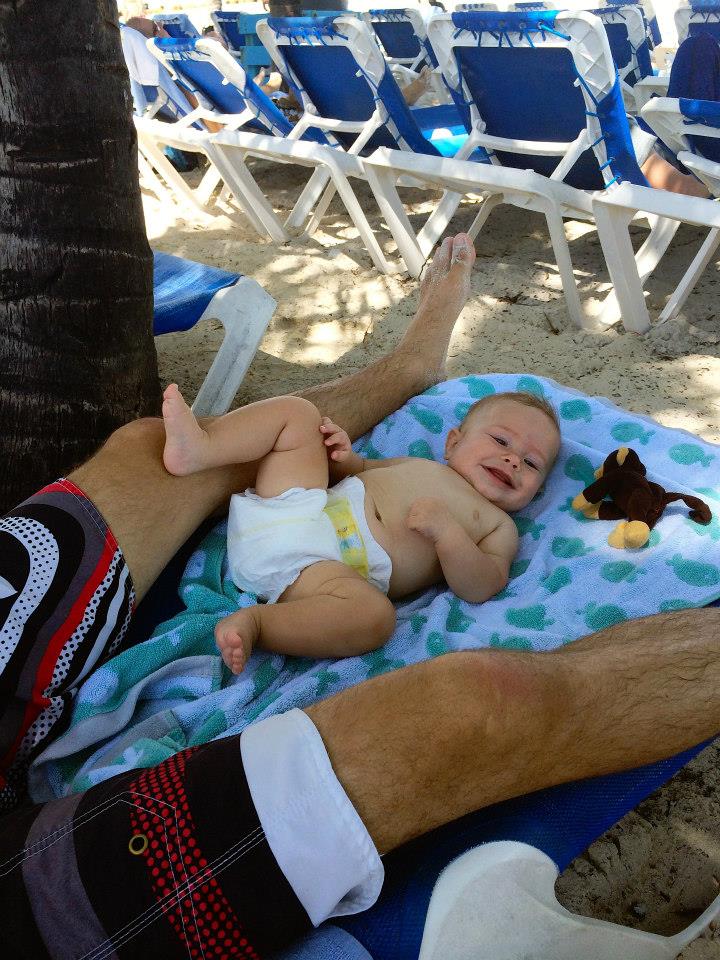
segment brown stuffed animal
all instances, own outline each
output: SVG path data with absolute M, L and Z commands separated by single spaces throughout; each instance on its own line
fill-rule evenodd
M 666 492 L 663 487 L 646 479 L 646 469 L 635 451 L 623 446 L 610 454 L 602 466 L 594 473 L 597 479 L 572 501 L 572 508 L 582 512 L 589 518 L 610 520 L 623 519 L 609 536 L 608 543 L 615 548 L 640 548 L 647 542 L 652 529 L 658 521 L 669 503 L 682 499 L 690 509 L 690 518 L 696 522 L 705 525 L 710 523 L 712 515 L 708 506 L 697 497 L 676 492 Z

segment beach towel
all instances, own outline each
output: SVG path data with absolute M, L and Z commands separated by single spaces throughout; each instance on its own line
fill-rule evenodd
M 226 575 L 224 524 L 213 530 L 191 556 L 179 587 L 185 610 L 157 628 L 151 639 L 124 652 L 95 671 L 79 690 L 69 729 L 37 759 L 31 770 L 30 785 L 34 800 L 44 800 L 78 791 L 127 769 L 154 765 L 180 749 L 241 731 L 247 724 L 293 707 L 302 707 L 376 675 L 452 651 L 481 648 L 548 651 L 613 624 L 662 611 L 703 606 L 720 597 L 720 463 L 720 448 L 545 379 L 503 374 L 466 377 L 440 384 L 408 402 L 354 446 L 367 458 L 407 455 L 441 460 L 446 432 L 461 420 L 475 400 L 497 392 L 523 390 L 543 396 L 556 406 L 564 438 L 555 468 L 534 501 L 514 517 L 521 543 L 506 588 L 483 605 L 466 604 L 441 585 L 398 603 L 398 627 L 387 645 L 366 655 L 339 660 L 316 660 L 255 652 L 241 676 L 230 675 L 214 648 L 213 629 L 218 619 L 255 598 L 240 593 Z M 606 542 L 614 523 L 590 520 L 572 509 L 572 498 L 594 479 L 594 470 L 619 446 L 633 446 L 647 466 L 649 477 L 669 489 L 695 494 L 706 500 L 715 514 L 707 527 L 692 522 L 682 503 L 670 504 L 642 550 L 618 551 Z

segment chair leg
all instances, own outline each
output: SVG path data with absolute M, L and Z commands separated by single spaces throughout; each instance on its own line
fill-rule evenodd
M 557 265 L 562 285 L 568 312 L 575 325 L 582 329 L 597 329 L 597 324 L 585 314 L 582 308 L 573 269 L 569 246 L 565 232 L 563 219 L 556 205 L 550 201 L 544 207 L 544 212 Z
M 464 195 L 445 190 L 438 204 L 426 221 L 417 236 L 418 245 L 422 254 L 427 258 L 440 237 L 445 232 Z
M 650 328 L 650 320 L 645 301 L 643 287 L 629 234 L 629 225 L 634 216 L 633 211 L 598 203 L 594 207 L 594 213 L 601 245 L 621 314 L 626 330 L 642 334 Z
M 390 170 L 366 164 L 365 169 L 366 176 L 387 225 L 411 276 L 420 277 L 426 258 L 420 250 L 413 228 L 401 202 L 396 186 L 394 175 Z
M 303 227 L 328 185 L 330 178 L 329 170 L 323 166 L 319 166 L 314 172 L 303 189 L 284 225 L 287 232 L 292 235 L 304 233 Z
M 217 167 L 223 179 L 232 192 L 240 208 L 260 236 L 264 237 L 269 236 L 275 243 L 285 243 L 289 238 L 279 219 L 252 175 L 245 164 L 244 156 L 238 151 L 234 151 L 231 160 L 222 146 L 209 141 L 207 150 L 211 160 Z
M 377 269 L 386 274 L 396 273 L 402 270 L 404 266 L 393 264 L 387 260 L 347 178 L 343 172 L 333 165 L 331 169 L 334 187 L 339 194 L 373 262 Z
M 336 192 L 336 185 L 331 181 L 326 187 L 321 197 L 315 206 L 303 234 L 310 237 L 316 232 Z
M 204 206 L 209 206 L 211 200 L 215 190 L 222 181 L 222 178 L 214 163 L 211 162 L 200 183 L 195 189 L 196 195 L 200 203 Z
M 710 263 L 714 258 L 715 251 L 720 243 L 720 228 L 712 228 L 695 257 L 659 317 L 658 323 L 662 323 L 675 318 L 695 286 L 699 278 Z
M 487 220 L 493 209 L 504 202 L 504 196 L 501 194 L 491 194 L 486 196 L 482 203 L 479 211 L 467 232 L 474 242 L 481 229 Z
M 176 194 L 186 199 L 200 212 L 206 216 L 210 216 L 207 205 L 201 201 L 195 192 L 175 169 L 164 154 L 161 148 L 152 138 L 145 136 L 139 136 L 138 139 L 140 148 L 148 161 L 157 172 Z
M 654 270 L 667 250 L 680 225 L 679 221 L 670 218 L 653 216 L 648 218 L 651 226 L 650 232 L 647 238 L 640 248 L 635 256 L 639 276 L 643 284 Z
M 243 276 L 232 286 L 218 291 L 198 322 L 211 318 L 220 319 L 226 335 L 191 408 L 196 416 L 215 416 L 227 412 L 242 381 L 258 349 L 263 336 L 276 307 L 276 301 L 266 293 L 256 281 Z

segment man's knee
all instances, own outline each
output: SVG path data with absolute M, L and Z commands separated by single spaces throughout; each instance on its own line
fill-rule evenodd
M 165 441 L 165 431 L 162 419 L 148 417 L 135 420 L 123 425 L 113 432 L 107 440 L 104 447 L 109 450 L 121 452 L 131 449 L 143 448 L 154 449 L 158 447 L 161 451 Z
M 532 710 L 538 718 L 538 731 L 546 722 L 551 723 L 559 705 L 563 702 L 566 683 L 566 671 L 552 658 L 540 654 L 485 649 L 449 653 L 432 661 L 433 672 L 428 682 L 433 686 L 431 696 L 444 699 L 439 702 L 453 702 L 456 709 L 472 711 L 468 714 L 477 716 L 477 707 L 482 704 L 483 712 L 488 718 L 506 715 L 515 709 Z

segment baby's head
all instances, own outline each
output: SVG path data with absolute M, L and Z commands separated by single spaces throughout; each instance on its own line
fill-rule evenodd
M 507 511 L 516 511 L 527 505 L 534 497 L 552 468 L 560 447 L 560 429 L 556 413 L 548 402 L 530 393 L 508 393 L 487 395 L 472 406 L 460 426 L 451 430 L 446 439 L 445 455 L 448 465 L 467 481 L 488 500 Z

